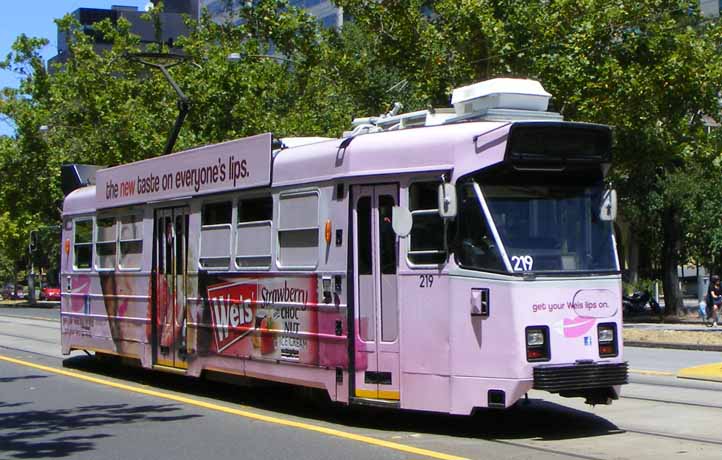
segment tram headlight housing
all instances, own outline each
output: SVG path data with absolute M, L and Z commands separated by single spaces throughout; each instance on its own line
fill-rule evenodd
M 599 343 L 609 343 L 614 341 L 614 336 L 615 336 L 613 327 L 605 326 L 604 327 L 600 326 L 598 329 L 598 337 Z
M 549 328 L 546 326 L 530 326 L 525 329 L 526 343 L 526 347 L 527 361 L 531 362 L 548 361 L 550 360 Z
M 528 328 L 526 332 L 526 342 L 528 347 L 535 347 L 544 345 L 545 341 L 544 334 L 541 329 L 536 329 Z
M 602 323 L 597 326 L 599 354 L 600 357 L 614 357 L 618 355 L 618 350 L 617 327 L 615 323 Z

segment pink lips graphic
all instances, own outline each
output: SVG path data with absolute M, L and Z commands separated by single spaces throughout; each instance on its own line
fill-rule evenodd
M 563 335 L 568 338 L 572 338 L 579 337 L 588 332 L 592 328 L 596 321 L 596 318 L 575 318 L 573 319 L 565 318 L 562 323 Z

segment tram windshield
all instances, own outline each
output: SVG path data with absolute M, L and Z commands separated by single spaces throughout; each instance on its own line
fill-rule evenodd
M 484 199 L 491 218 L 488 227 L 476 231 L 487 234 L 494 226 L 514 272 L 609 272 L 618 270 L 612 236 L 612 223 L 599 218 L 603 187 L 601 183 L 591 186 L 561 183 L 557 181 L 550 181 L 556 185 L 532 184 L 523 186 L 503 184 L 474 184 L 476 199 L 461 199 L 461 206 L 468 208 L 459 210 L 461 215 L 482 214 L 481 210 L 469 210 L 469 206 L 481 206 Z M 475 233 L 461 228 L 460 235 Z M 487 261 L 486 267 L 468 267 L 481 269 L 492 268 Z M 460 227 L 470 220 L 460 219 Z M 465 195 L 470 195 L 468 184 Z M 462 241 L 461 248 L 465 247 Z

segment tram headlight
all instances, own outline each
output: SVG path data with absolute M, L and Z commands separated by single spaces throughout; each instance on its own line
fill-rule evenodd
M 600 326 L 598 329 L 598 339 L 599 343 L 609 343 L 614 341 L 614 336 L 615 336 L 613 328 L 608 326 Z
M 526 347 L 527 361 L 531 362 L 548 361 L 550 360 L 549 328 L 546 326 L 528 326 L 525 331 L 526 339 Z
M 545 342 L 544 333 L 541 329 L 533 329 L 529 328 L 526 332 L 526 338 L 527 346 L 530 347 L 543 346 Z
M 618 350 L 617 327 L 615 323 L 602 323 L 597 326 L 599 354 L 600 357 L 614 357 L 618 355 Z

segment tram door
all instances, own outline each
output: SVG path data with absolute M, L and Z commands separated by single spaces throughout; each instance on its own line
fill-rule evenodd
M 188 257 L 188 237 L 189 207 L 174 207 L 157 210 L 155 215 L 154 236 L 154 270 L 155 298 L 153 311 L 155 364 L 179 368 L 187 368 L 186 356 L 187 310 L 186 305 Z
M 395 234 L 392 228 L 392 209 L 398 201 L 398 185 L 375 185 L 353 186 L 352 193 L 354 208 L 353 216 L 355 289 L 354 316 L 355 327 L 354 382 L 354 397 L 392 400 L 400 400 L 399 329 L 399 315 L 397 297 L 397 263 L 398 253 Z

